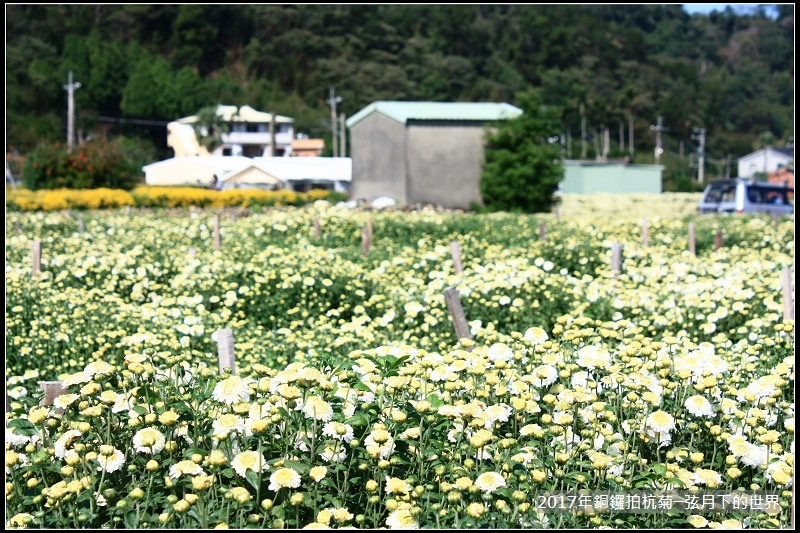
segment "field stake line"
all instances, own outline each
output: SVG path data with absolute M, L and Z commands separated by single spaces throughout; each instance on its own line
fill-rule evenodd
M 463 268 L 461 260 L 460 247 L 458 241 L 451 241 L 451 253 L 453 261 L 454 270 L 457 275 L 463 272 Z
M 446 303 L 452 317 L 456 335 L 459 340 L 465 338 L 471 340 L 472 337 L 463 309 L 457 289 L 453 285 L 445 289 L 444 293 Z
M 220 375 L 224 374 L 226 369 L 230 369 L 232 375 L 236 375 L 234 343 L 233 333 L 231 329 L 225 328 L 217 331 L 218 354 L 219 362 L 219 371 Z

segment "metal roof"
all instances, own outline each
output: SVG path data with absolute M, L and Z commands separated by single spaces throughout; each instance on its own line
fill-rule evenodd
M 379 112 L 403 124 L 410 120 L 473 121 L 490 121 L 514 118 L 522 114 L 522 110 L 507 103 L 479 102 L 475 103 L 465 102 L 426 102 L 404 101 L 377 101 L 370 104 L 347 120 L 346 125 L 350 128 L 374 112 Z

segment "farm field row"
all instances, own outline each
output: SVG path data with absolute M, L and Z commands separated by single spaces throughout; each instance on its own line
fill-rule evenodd
M 687 204 L 674 203 L 670 217 L 633 206 L 610 217 L 601 206 L 544 215 L 350 211 L 320 202 L 305 208 L 284 208 L 219 218 L 219 241 L 215 239 L 215 211 L 105 211 L 8 214 L 6 221 L 6 376 L 10 406 L 6 429 L 7 527 L 356 527 L 360 528 L 585 527 L 788 527 L 791 508 L 794 448 L 794 321 L 785 318 L 781 273 L 794 265 L 794 218 L 692 216 Z M 608 508 L 608 495 L 646 496 L 693 488 L 703 492 L 744 490 L 778 503 L 761 510 L 664 510 L 658 513 Z M 576 494 L 587 489 L 597 507 L 559 512 L 545 506 L 550 495 Z M 444 293 L 455 287 L 472 338 L 458 341 Z M 236 373 L 218 371 L 219 330 L 233 332 Z M 66 390 L 49 406 L 40 406 L 42 381 L 60 381 Z M 32 277 L 32 243 L 41 243 L 40 273 Z M 695 234 L 695 254 L 688 251 L 689 224 Z M 614 245 L 619 245 L 620 263 L 612 269 Z

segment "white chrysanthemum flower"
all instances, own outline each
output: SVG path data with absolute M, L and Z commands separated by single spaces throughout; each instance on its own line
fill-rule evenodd
M 215 419 L 212 423 L 212 429 L 215 435 L 225 436 L 230 434 L 231 432 L 240 433 L 244 433 L 246 427 L 243 418 L 232 413 L 227 413 Z
M 90 382 L 93 377 L 85 372 L 78 372 L 67 376 L 62 380 L 62 384 L 66 387 L 79 384 Z
M 386 518 L 386 524 L 389 529 L 399 529 L 403 530 L 408 529 L 419 529 L 419 525 L 409 509 L 396 509 Z
M 30 442 L 34 442 L 33 437 L 39 438 L 36 436 L 30 436 L 20 435 L 14 432 L 14 428 L 6 427 L 5 436 L 5 440 L 6 444 L 16 448 L 18 448 L 26 445 Z
M 58 438 L 54 445 L 54 453 L 57 458 L 64 459 L 73 442 L 82 435 L 82 432 L 78 430 L 67 430 L 62 436 Z
M 688 412 L 694 416 L 703 417 L 714 417 L 714 411 L 710 402 L 702 395 L 694 395 L 688 398 L 687 398 L 684 404 Z
M 496 343 L 489 347 L 487 358 L 493 362 L 503 361 L 506 362 L 513 360 L 514 354 L 513 350 L 510 347 L 503 343 Z
M 79 398 L 81 398 L 79 394 L 70 393 L 66 393 L 58 396 L 53 400 L 53 407 L 60 409 L 65 409 L 71 404 Z
M 578 351 L 576 363 L 583 368 L 594 369 L 606 369 L 611 363 L 611 355 L 607 348 L 595 346 L 584 346 Z
M 671 414 L 661 410 L 657 410 L 649 415 L 646 420 L 646 427 L 657 433 L 667 434 L 675 429 L 675 421 Z
M 277 469 L 270 477 L 269 490 L 276 491 L 282 488 L 296 488 L 300 486 L 301 481 L 301 477 L 294 469 L 285 467 Z
M 242 477 L 246 477 L 246 471 L 251 470 L 257 473 L 268 469 L 268 466 L 262 454 L 252 450 L 247 450 L 239 453 L 231 462 L 231 467 Z
M 713 470 L 701 468 L 695 471 L 693 481 L 695 485 L 704 485 L 712 489 L 719 487 L 722 483 L 722 475 Z
M 310 396 L 304 401 L 298 400 L 297 410 L 302 410 L 306 417 L 325 422 L 330 421 L 334 415 L 333 410 L 330 404 L 319 396 Z
M 348 424 L 337 422 L 328 422 L 323 426 L 322 433 L 324 435 L 347 443 L 351 442 L 354 437 L 354 429 Z
M 135 434 L 132 440 L 134 448 L 137 452 L 148 453 L 153 455 L 164 449 L 166 442 L 165 436 L 156 428 L 148 427 L 140 430 Z
M 547 365 L 542 365 L 536 368 L 532 371 L 530 380 L 532 385 L 542 388 L 547 387 L 555 382 L 558 378 L 558 371 L 553 365 L 545 364 Z
M 524 339 L 529 342 L 535 345 L 541 344 L 548 340 L 548 336 L 545 330 L 539 327 L 531 327 L 525 331 L 524 335 Z
M 501 474 L 491 471 L 493 472 L 486 472 L 479 475 L 474 481 L 474 485 L 481 489 L 484 493 L 489 494 L 502 487 L 506 486 L 506 482 Z
M 202 475 L 206 475 L 204 470 L 197 464 L 190 460 L 182 460 L 170 467 L 169 472 L 169 478 L 176 479 L 183 475 L 197 476 Z
M 510 406 L 502 403 L 494 404 L 487 407 L 482 411 L 481 416 L 485 419 L 484 429 L 491 429 L 496 422 L 505 422 L 509 420 L 509 418 L 513 411 Z
M 347 456 L 346 448 L 338 443 L 327 443 L 324 447 L 322 452 L 318 454 L 322 459 L 329 463 L 334 462 L 341 462 L 345 460 Z
M 98 470 L 104 470 L 108 473 L 111 473 L 115 471 L 121 470 L 125 462 L 125 455 L 118 449 L 114 448 L 112 453 L 109 455 L 105 455 L 101 454 L 96 457 L 99 464 Z
M 249 401 L 251 393 L 249 386 L 252 380 L 239 377 L 240 376 L 231 376 L 217 383 L 212 393 L 213 399 L 221 403 L 232 405 L 236 403 Z
M 85 373 L 91 376 L 98 375 L 105 375 L 113 373 L 115 371 L 115 367 L 108 363 L 104 361 L 94 361 L 85 366 L 84 373 Z
M 408 494 L 412 489 L 411 485 L 405 480 L 401 478 L 386 476 L 385 481 L 385 492 L 388 494 Z

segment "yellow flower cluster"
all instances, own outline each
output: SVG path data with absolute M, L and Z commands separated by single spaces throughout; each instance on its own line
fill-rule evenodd
M 89 209 L 112 208 L 135 205 L 132 194 L 122 190 L 103 188 L 85 190 L 63 189 L 32 191 L 25 189 L 20 189 L 8 192 L 7 197 L 7 204 L 10 208 L 25 211 L 54 211 L 72 208 L 81 209 Z

